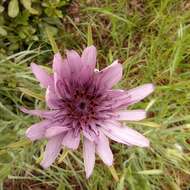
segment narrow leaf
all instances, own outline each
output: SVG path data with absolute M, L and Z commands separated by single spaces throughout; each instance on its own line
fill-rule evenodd
M 115 181 L 118 182 L 119 180 L 119 178 L 117 173 L 113 165 L 109 167 L 109 169 Z
M 1 182 L 10 174 L 11 170 L 11 165 L 7 164 L 3 165 L 0 167 L 0 182 Z
M 52 47 L 54 53 L 60 52 L 59 51 L 59 50 L 56 43 L 54 38 L 49 28 L 47 27 L 46 26 L 46 31 L 48 39 Z
M 7 31 L 1 26 L 0 27 L 0 35 L 5 36 L 7 35 Z
M 163 174 L 163 171 L 158 169 L 154 169 L 152 170 L 145 170 L 137 172 L 138 174 L 149 175 L 159 175 Z
M 28 89 L 24 88 L 21 88 L 20 86 L 19 90 L 25 94 L 32 97 L 36 98 L 36 99 L 44 101 L 44 97 Z
M 90 24 L 88 24 L 88 28 L 87 39 L 87 45 L 89 46 L 93 45 L 92 31 Z

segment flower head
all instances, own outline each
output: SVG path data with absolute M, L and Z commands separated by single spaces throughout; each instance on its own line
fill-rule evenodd
M 63 146 L 74 150 L 78 148 L 81 136 L 83 136 L 83 153 L 86 176 L 89 177 L 92 173 L 95 161 L 95 154 L 96 152 L 106 165 L 111 166 L 113 163 L 113 157 L 108 138 L 118 142 L 129 146 L 134 145 L 142 147 L 149 147 L 149 140 L 139 133 L 123 125 L 118 121 L 131 120 L 137 121 L 143 119 L 147 116 L 144 110 L 126 110 L 127 107 L 141 100 L 151 93 L 154 89 L 153 84 L 146 84 L 136 88 L 126 91 L 112 88 L 122 77 L 122 65 L 116 60 L 111 65 L 100 71 L 95 69 L 96 61 L 96 49 L 93 45 L 83 50 L 82 56 L 79 56 L 78 53 L 72 50 L 67 52 L 66 59 L 62 59 L 61 55 L 58 53 L 54 55 L 53 66 L 53 75 L 49 74 L 39 66 L 33 63 L 31 66 L 32 71 L 40 83 L 42 87 L 46 88 L 46 103 L 49 108 L 47 111 L 22 109 L 23 112 L 43 118 L 42 122 L 32 125 L 26 132 L 26 136 L 33 141 L 44 138 L 48 139 L 43 159 L 41 165 L 45 168 L 49 167 L 55 160 Z

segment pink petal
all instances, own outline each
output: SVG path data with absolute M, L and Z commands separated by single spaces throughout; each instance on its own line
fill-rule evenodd
M 88 82 L 92 79 L 93 75 L 93 71 L 90 69 L 93 69 L 89 67 L 91 66 L 87 65 L 88 66 L 84 65 L 81 70 L 80 73 L 80 77 L 79 75 L 80 79 L 80 82 L 83 83 Z
M 83 136 L 88 139 L 88 140 L 93 142 L 94 140 L 94 136 L 91 136 L 93 135 L 85 130 L 82 130 Z
M 90 46 L 84 49 L 84 50 L 82 54 L 81 58 L 84 64 L 85 64 L 91 67 L 92 69 L 92 71 L 94 71 L 96 64 L 96 54 L 97 54 L 95 46 L 91 45 L 93 46 Z
M 68 51 L 66 52 L 67 56 L 68 65 L 69 65 L 72 75 L 73 73 L 72 77 L 75 77 L 77 73 L 78 74 L 79 74 L 79 70 L 80 71 L 82 67 L 82 63 L 81 58 L 77 52 L 73 50 Z
M 125 144 L 129 146 L 133 146 L 131 144 L 125 141 L 121 138 L 120 137 L 115 135 L 114 132 L 109 130 L 105 129 L 103 127 L 99 130 L 106 135 L 106 136 L 115 141 L 120 143 Z
M 112 108 L 115 109 L 121 108 L 125 108 L 130 105 L 131 101 L 131 97 L 130 96 L 126 91 L 116 90 L 109 90 L 111 91 L 107 92 L 110 97 L 111 99 L 112 97 Z
M 95 131 L 92 129 L 90 129 L 86 126 L 85 125 L 82 131 L 82 132 L 84 136 L 85 137 L 89 140 L 95 142 L 97 139 L 97 133 L 96 135 L 97 131 Z M 91 128 L 93 128 L 93 125 L 91 125 Z
M 132 89 L 128 91 L 119 92 L 118 90 L 109 90 L 111 91 L 107 92 L 109 96 L 113 98 L 112 103 L 112 107 L 113 109 L 124 108 L 128 107 L 128 106 L 138 102 L 143 99 L 151 93 L 153 92 L 154 88 L 155 87 L 151 84 L 146 84 L 141 86 L 140 86 L 136 88 Z
M 66 83 L 68 82 L 63 79 L 64 78 L 60 79 L 59 78 L 59 77 L 57 73 L 54 73 L 55 89 L 55 91 L 58 97 L 61 98 L 66 98 L 64 97 L 70 98 L 69 87 L 67 86 L 70 86 Z
M 43 69 L 39 66 L 34 63 L 32 63 L 31 66 L 32 71 L 39 82 L 40 82 L 41 86 L 47 88 L 49 86 L 53 85 L 53 79 L 51 75 L 50 75 Z
M 68 131 L 64 137 L 62 143 L 62 145 L 66 146 L 66 147 L 74 150 L 78 148 L 80 141 L 80 134 L 76 134 L 76 136 L 72 131 Z
M 53 71 L 57 73 L 57 74 L 61 76 L 64 72 L 63 67 L 63 60 L 60 53 L 56 53 L 54 56 L 53 63 Z
M 54 73 L 57 73 L 59 77 L 59 81 L 62 78 L 69 78 L 70 76 L 70 71 L 68 63 L 66 59 L 64 61 L 62 58 L 60 53 L 58 53 L 54 55 L 53 65 L 53 69 Z
M 143 99 L 154 91 L 155 88 L 153 84 L 145 84 L 143 85 L 142 85 L 138 87 L 132 89 L 128 91 L 127 92 L 128 96 L 130 96 L 130 101 L 131 103 L 129 104 L 133 104 L 138 102 Z
M 149 145 L 149 140 L 141 134 L 134 130 L 125 126 L 126 127 L 121 127 L 119 123 L 115 122 L 108 122 L 103 125 L 102 124 L 102 129 L 101 129 L 104 133 L 106 135 L 112 139 L 119 142 L 129 145 L 135 145 L 141 147 L 148 147 Z M 119 141 L 117 140 L 118 138 L 119 140 Z
M 122 65 L 118 63 L 117 59 L 116 61 L 115 61 L 109 66 L 104 69 L 97 74 L 98 75 L 98 79 L 96 79 L 100 81 L 100 86 L 101 84 L 102 89 L 109 89 L 111 88 L 121 80 L 122 76 Z
M 45 149 L 44 156 L 44 157 L 41 163 L 40 163 L 43 168 L 48 168 L 55 160 L 59 153 L 61 149 L 61 144 L 63 137 L 62 133 L 61 135 L 55 136 L 48 140 L 48 142 Z
M 50 119 L 51 118 L 59 111 L 55 110 L 48 111 L 44 110 L 29 110 L 23 107 L 21 107 L 20 110 L 25 113 L 32 115 L 37 116 L 44 118 Z
M 60 127 L 62 126 L 58 127 L 60 126 L 53 126 L 55 127 L 51 127 L 46 130 L 45 135 L 46 138 L 52 138 L 54 136 L 58 135 L 67 131 L 68 131 L 68 128 L 66 127 L 62 127 L 64 126 Z
M 94 166 L 95 162 L 95 144 L 87 139 L 85 138 L 84 137 L 83 148 L 83 153 L 84 163 L 86 175 L 86 178 L 89 178 L 93 171 Z
M 109 97 L 114 98 L 116 98 L 124 95 L 127 93 L 123 90 L 117 89 L 111 89 L 113 90 L 108 90 L 106 93 Z
M 146 112 L 143 110 L 128 110 L 126 111 L 121 111 L 117 112 L 117 116 L 118 116 L 117 120 L 122 120 L 120 121 L 124 120 L 133 121 L 138 121 L 143 119 L 146 118 Z
M 96 151 L 97 153 L 106 165 L 111 166 L 113 163 L 113 155 L 109 145 L 109 142 L 107 138 L 104 134 L 100 132 L 99 139 L 98 139 L 96 147 Z
M 47 127 L 49 126 L 50 122 L 47 120 L 45 120 L 39 123 L 37 123 L 28 128 L 26 132 L 26 136 L 31 140 L 33 141 L 36 140 L 43 138 Z
M 60 108 L 62 106 L 62 102 L 60 98 L 58 98 L 58 97 L 55 92 L 55 91 L 50 88 L 49 86 L 46 91 L 46 97 L 45 95 L 46 102 L 49 108 L 54 109 Z

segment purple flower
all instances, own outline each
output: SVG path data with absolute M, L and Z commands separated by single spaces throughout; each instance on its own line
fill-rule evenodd
M 147 113 L 143 110 L 125 110 L 128 106 L 138 102 L 153 92 L 154 88 L 153 84 L 145 84 L 139 87 L 126 91 L 112 88 L 122 77 L 122 65 L 116 60 L 111 65 L 100 71 L 95 69 L 96 61 L 96 49 L 93 45 L 84 50 L 81 57 L 73 50 L 67 52 L 66 59 L 62 59 L 61 55 L 58 53 L 54 55 L 53 66 L 53 75 L 49 74 L 39 66 L 33 63 L 31 66 L 32 71 L 40 83 L 42 87 L 46 88 L 46 102 L 49 108 L 47 111 L 22 109 L 23 112 L 43 118 L 42 122 L 32 125 L 26 132 L 26 136 L 33 141 L 44 138 L 48 140 L 41 165 L 45 168 L 49 167 L 55 160 L 63 146 L 74 150 L 78 148 L 80 141 L 80 137 L 83 136 L 83 150 L 84 164 L 87 178 L 91 175 L 94 167 L 96 152 L 106 165 L 111 166 L 113 163 L 113 155 L 109 145 L 109 138 L 120 143 L 125 144 L 129 146 L 133 145 L 141 147 L 149 147 L 149 140 L 139 133 L 123 125 L 118 121 L 136 121 L 144 119 Z

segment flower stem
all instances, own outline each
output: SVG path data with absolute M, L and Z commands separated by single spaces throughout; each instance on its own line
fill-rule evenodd
M 118 182 L 119 180 L 119 178 L 117 173 L 113 165 L 109 167 L 109 169 L 115 181 Z

